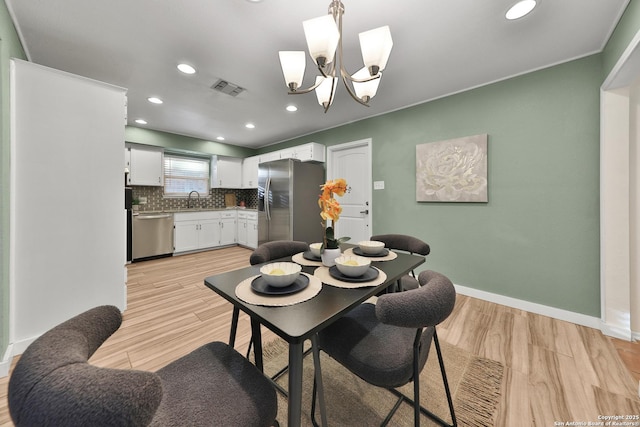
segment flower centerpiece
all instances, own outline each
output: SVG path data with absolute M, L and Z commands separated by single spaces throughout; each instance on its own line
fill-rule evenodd
M 320 215 L 322 219 L 322 224 L 324 229 L 323 244 L 321 250 L 323 257 L 323 263 L 333 265 L 332 262 L 334 258 L 325 262 L 325 252 L 329 251 L 333 251 L 336 258 L 340 253 L 339 245 L 344 242 L 348 241 L 350 237 L 335 238 L 335 226 L 343 209 L 334 196 L 343 196 L 346 191 L 347 184 L 345 179 L 341 178 L 333 180 L 328 180 L 325 184 L 320 187 L 322 191 L 319 198 L 318 203 L 321 210 Z

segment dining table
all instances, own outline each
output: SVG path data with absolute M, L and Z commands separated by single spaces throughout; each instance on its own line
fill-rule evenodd
M 230 346 L 234 345 L 239 311 L 248 314 L 251 320 L 252 340 L 256 365 L 261 371 L 263 367 L 260 325 L 269 329 L 288 343 L 288 426 L 293 427 L 300 426 L 302 413 L 302 384 L 303 346 L 305 340 L 313 340 L 318 332 L 330 325 L 359 304 L 395 285 L 401 277 L 425 262 L 425 257 L 406 253 L 388 251 L 392 257 L 387 257 L 384 261 L 371 258 L 371 266 L 381 272 L 381 279 L 376 281 L 370 286 L 364 283 L 357 287 L 349 288 L 337 286 L 334 280 L 322 281 L 320 290 L 311 298 L 295 304 L 276 306 L 249 302 L 238 296 L 237 288 L 242 284 L 260 275 L 260 268 L 267 263 L 255 265 L 207 277 L 204 282 L 206 286 L 232 304 L 234 308 L 229 341 Z M 305 263 L 302 267 L 302 273 L 312 278 L 320 272 L 320 263 Z M 277 261 L 290 261 L 302 258 L 298 256 L 282 258 Z M 353 250 L 353 245 L 345 245 L 342 250 Z

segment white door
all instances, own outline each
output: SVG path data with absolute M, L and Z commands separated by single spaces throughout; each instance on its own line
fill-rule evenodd
M 371 144 L 371 138 L 338 145 L 327 147 L 327 179 L 345 178 L 347 185 L 347 191 L 343 197 L 337 197 L 343 209 L 342 213 L 336 227 L 336 237 L 350 236 L 350 243 L 356 243 L 363 240 L 369 240 L 371 233 L 372 209 Z

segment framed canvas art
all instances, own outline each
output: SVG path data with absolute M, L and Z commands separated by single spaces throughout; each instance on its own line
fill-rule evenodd
M 487 135 L 483 134 L 453 139 L 416 145 L 416 201 L 421 202 L 488 202 L 487 161 Z

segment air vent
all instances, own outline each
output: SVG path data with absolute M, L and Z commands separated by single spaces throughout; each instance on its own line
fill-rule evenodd
M 246 90 L 239 86 L 224 80 L 220 79 L 214 83 L 211 87 L 213 89 L 231 96 L 235 97 Z

